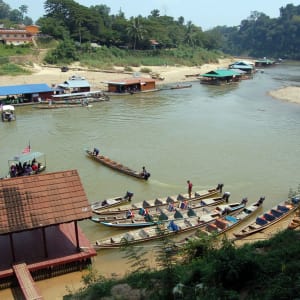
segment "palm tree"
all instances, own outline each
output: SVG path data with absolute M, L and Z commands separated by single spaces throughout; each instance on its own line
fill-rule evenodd
M 195 26 L 191 23 L 193 22 L 189 21 L 186 26 L 186 30 L 184 40 L 184 42 L 190 46 L 194 47 L 195 43 Z
M 21 5 L 19 8 L 20 13 L 21 11 L 22 16 L 22 20 L 24 20 L 25 14 L 27 14 L 28 10 L 28 6 L 26 5 Z
M 139 20 L 139 18 L 133 18 L 131 23 L 127 28 L 127 33 L 129 36 L 133 41 L 133 48 L 135 51 L 137 42 L 138 41 L 143 39 L 143 35 L 145 32 L 145 31 L 142 25 Z

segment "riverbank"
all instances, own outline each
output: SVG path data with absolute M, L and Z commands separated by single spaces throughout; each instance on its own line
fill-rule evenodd
M 133 72 L 125 72 L 123 67 L 115 67 L 111 70 L 88 70 L 76 63 L 70 66 L 69 72 L 61 72 L 60 68 L 45 66 L 35 65 L 29 70 L 33 73 L 29 75 L 9 76 L 0 76 L 0 85 L 13 85 L 39 83 L 45 83 L 51 86 L 64 82 L 73 75 L 84 77 L 89 81 L 92 90 L 106 90 L 107 88 L 106 81 L 115 80 L 131 77 L 136 73 L 138 73 L 143 77 L 150 77 L 150 74 L 139 72 L 144 68 L 143 66 L 132 68 Z M 218 63 L 206 64 L 198 67 L 174 66 L 153 66 L 147 67 L 151 72 L 159 74 L 165 80 L 157 80 L 157 86 L 162 85 L 193 80 L 197 80 L 196 77 L 186 77 L 186 75 L 193 75 L 202 74 L 218 68 L 227 68 L 229 64 L 235 61 L 235 59 L 227 58 L 229 59 L 220 59 Z
M 144 77 L 150 77 L 150 75 L 146 73 L 140 73 L 143 66 L 134 68 L 132 73 L 124 72 L 124 68 L 116 67 L 112 71 L 94 70 L 88 70 L 83 68 L 78 64 L 73 64 L 68 72 L 61 72 L 60 68 L 45 66 L 35 65 L 29 70 L 33 73 L 29 75 L 9 76 L 0 76 L 0 86 L 13 85 L 46 83 L 50 86 L 54 86 L 63 82 L 73 75 L 84 77 L 88 80 L 91 86 L 91 90 L 107 90 L 107 85 L 105 82 L 112 80 L 117 80 L 130 77 L 135 73 L 139 73 Z M 152 72 L 160 75 L 165 80 L 157 80 L 157 87 L 185 82 L 198 81 L 196 74 L 202 74 L 220 68 L 227 68 L 229 64 L 233 63 L 238 59 L 234 58 L 227 58 L 225 59 L 220 59 L 218 63 L 205 64 L 201 66 L 188 67 L 184 66 L 155 66 L 147 67 Z M 269 95 L 276 99 L 300 104 L 300 87 L 290 86 L 271 91 L 270 90 Z

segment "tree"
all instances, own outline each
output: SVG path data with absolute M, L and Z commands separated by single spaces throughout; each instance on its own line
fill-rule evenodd
M 7 4 L 3 2 L 5 1 L 1 0 L 0 1 L 0 19 L 4 19 L 9 18 L 10 12 L 10 6 Z
M 13 9 L 15 10 L 11 10 L 9 14 L 9 18 L 12 22 L 17 23 L 21 23 L 23 20 L 22 13 L 17 9 Z
M 133 49 L 136 50 L 136 46 L 137 42 L 143 39 L 143 34 L 144 36 L 145 31 L 141 23 L 139 18 L 132 18 L 131 21 L 130 25 L 127 28 L 127 32 L 132 41 L 133 45 Z
M 20 11 L 22 15 L 22 16 L 23 21 L 25 17 L 25 13 L 26 15 L 28 11 L 28 6 L 26 5 L 22 5 L 19 7 L 19 11 Z

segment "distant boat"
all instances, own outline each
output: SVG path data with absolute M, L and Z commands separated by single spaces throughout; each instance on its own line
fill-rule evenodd
M 179 84 L 175 86 L 173 86 L 169 89 L 178 89 L 191 88 L 192 86 L 192 84 L 182 85 L 184 84 Z
M 13 105 L 1 105 L 1 113 L 2 121 L 5 122 L 15 121 L 16 120 L 15 109 Z
M 105 156 L 101 155 L 96 155 L 91 151 L 86 149 L 85 151 L 88 157 L 111 168 L 120 172 L 134 177 L 139 179 L 148 180 L 150 176 L 150 173 L 145 174 L 141 172 L 136 171 L 117 162 Z
M 37 174 L 43 172 L 46 168 L 46 157 L 44 153 L 35 151 L 31 151 L 17 155 L 12 158 L 8 160 L 9 170 L 9 175 L 6 177 L 16 177 L 20 176 Z

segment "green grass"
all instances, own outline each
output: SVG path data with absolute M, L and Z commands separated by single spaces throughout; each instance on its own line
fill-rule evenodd
M 10 63 L 0 64 L 0 76 L 9 75 L 14 76 L 26 74 L 26 75 L 31 74 L 30 71 L 26 70 L 23 68 L 15 64 Z

